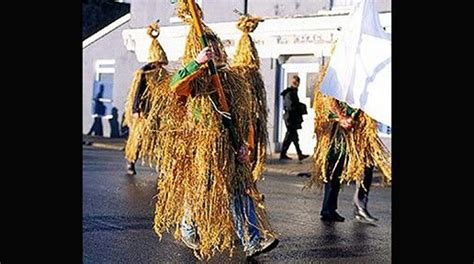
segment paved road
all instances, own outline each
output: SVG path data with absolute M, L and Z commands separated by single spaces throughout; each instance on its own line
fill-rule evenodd
M 345 186 L 340 195 L 339 212 L 347 218 L 344 223 L 325 224 L 318 219 L 321 201 L 321 194 L 313 190 L 307 191 L 300 190 L 306 178 L 276 174 L 267 174 L 264 181 L 259 184 L 259 189 L 265 194 L 267 210 L 273 226 L 280 235 L 280 245 L 272 251 L 247 261 L 239 247 L 231 259 L 226 255 L 218 255 L 208 262 L 213 263 L 372 263 L 391 263 L 391 189 L 375 186 L 371 192 L 370 210 L 372 214 L 380 219 L 377 227 L 358 223 L 353 219 L 351 202 L 354 186 Z M 197 262 L 190 250 L 169 235 L 165 235 L 161 242 L 152 229 L 154 205 L 153 197 L 156 193 L 156 177 L 150 167 L 138 166 L 138 175 L 131 177 L 125 175 L 125 164 L 122 152 L 113 150 L 99 150 L 84 145 L 83 152 L 83 245 L 84 263 L 192 263 Z

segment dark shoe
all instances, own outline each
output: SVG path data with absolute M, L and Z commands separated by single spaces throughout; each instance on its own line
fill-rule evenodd
M 305 172 L 301 172 L 303 173 L 298 173 L 297 176 L 300 177 L 309 177 L 307 178 L 311 177 L 311 173 Z
M 279 244 L 279 240 L 275 238 L 271 237 L 266 240 L 262 240 L 254 246 L 253 246 L 246 250 L 246 256 L 249 257 L 253 257 L 258 255 L 264 253 L 268 252 L 274 249 Z
M 289 157 L 285 154 L 281 154 L 283 155 L 280 155 L 280 160 L 291 160 L 293 159 Z
M 335 211 L 331 213 L 325 213 L 321 214 L 321 219 L 322 221 L 335 222 L 342 222 L 346 219 L 340 215 L 336 212 Z
M 300 161 L 305 159 L 309 157 L 309 155 L 302 154 L 298 156 L 298 158 Z
M 127 164 L 127 174 L 130 175 L 136 175 L 135 164 L 132 162 L 131 162 Z
M 357 220 L 361 222 L 368 223 L 373 223 L 377 221 L 378 221 L 378 219 L 374 217 L 371 216 L 369 212 L 365 208 L 355 205 L 354 211 L 354 215 Z

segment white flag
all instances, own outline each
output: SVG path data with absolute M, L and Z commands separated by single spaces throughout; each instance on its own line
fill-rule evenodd
M 346 103 L 352 107 L 361 109 L 372 118 L 386 125 L 391 127 L 391 34 L 384 32 L 374 5 L 374 0 L 361 0 L 356 2 L 348 19 L 347 25 L 342 28 L 342 35 L 337 42 L 334 53 L 331 57 L 327 73 L 321 85 L 321 92 Z

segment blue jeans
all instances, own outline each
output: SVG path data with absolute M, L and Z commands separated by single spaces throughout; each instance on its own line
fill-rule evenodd
M 231 205 L 232 207 L 232 212 L 237 234 L 241 242 L 244 247 L 250 248 L 258 244 L 260 237 L 260 233 L 257 227 L 257 218 L 253 201 L 247 194 L 235 195 Z M 247 224 L 249 239 L 248 241 L 245 241 L 244 232 L 244 223 Z
M 234 223 L 236 228 L 236 232 L 243 246 L 249 248 L 256 246 L 260 240 L 260 233 L 257 227 L 257 218 L 253 201 L 248 195 L 245 194 L 241 195 L 236 195 L 233 200 L 231 204 Z M 191 218 L 189 209 L 185 209 L 185 213 L 181 222 L 181 226 L 180 227 L 181 233 L 184 238 L 190 238 L 194 235 L 196 235 L 196 230 Z M 249 237 L 248 241 L 245 240 L 244 231 L 244 223 L 247 223 L 248 233 Z

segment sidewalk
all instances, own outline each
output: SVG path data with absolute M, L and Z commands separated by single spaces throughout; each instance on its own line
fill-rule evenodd
M 265 168 L 265 172 L 268 173 L 285 176 L 295 176 L 308 177 L 310 176 L 312 161 L 312 156 L 302 161 L 299 161 L 296 154 L 287 154 L 294 160 L 279 160 L 279 153 L 274 153 L 268 156 Z M 105 137 L 91 136 L 83 135 L 83 145 L 95 147 L 95 148 L 106 149 L 121 151 L 124 151 L 125 143 L 125 139 L 121 138 L 109 138 Z M 374 185 L 380 185 L 380 178 L 381 174 L 376 168 L 374 171 Z
M 103 149 L 109 149 L 113 150 L 124 151 L 125 145 L 125 139 L 123 138 L 112 138 L 96 136 L 92 136 L 84 135 L 83 133 L 83 145 L 90 146 Z

